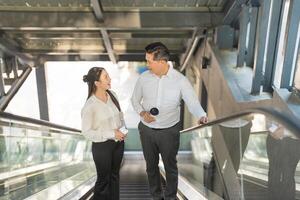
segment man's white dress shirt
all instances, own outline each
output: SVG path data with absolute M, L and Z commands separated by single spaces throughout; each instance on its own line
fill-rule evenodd
M 141 119 L 142 123 L 149 127 L 154 128 L 167 128 L 171 127 L 180 121 L 180 102 L 182 98 L 187 105 L 189 110 L 193 115 L 199 119 L 203 116 L 207 116 L 205 112 L 201 106 L 196 94 L 193 88 L 187 78 L 183 75 L 174 69 L 173 69 L 172 65 L 169 65 L 169 69 L 166 75 L 164 75 L 160 78 L 151 72 L 149 71 L 142 73 L 137 81 L 131 100 L 133 107 L 138 114 L 143 111 L 150 111 L 151 108 L 155 107 L 159 109 L 159 114 L 155 116 L 156 121 L 149 123 L 145 122 L 142 117 Z

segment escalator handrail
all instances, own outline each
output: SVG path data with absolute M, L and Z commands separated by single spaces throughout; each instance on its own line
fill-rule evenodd
M 0 112 L 0 118 L 4 118 L 9 120 L 13 120 L 17 121 L 24 122 L 37 125 L 44 126 L 51 128 L 53 128 L 65 131 L 69 131 L 77 133 L 80 133 L 81 131 L 77 129 L 72 128 L 60 125 L 48 122 L 49 121 L 35 119 L 27 117 L 17 115 L 5 112 Z
M 214 120 L 202 125 L 197 125 L 180 131 L 180 133 L 187 133 L 195 130 L 200 129 L 218 124 L 227 121 L 251 114 L 258 113 L 266 115 L 276 119 L 295 134 L 296 137 L 300 138 L 300 127 L 299 118 L 298 120 L 285 113 L 280 112 L 272 108 L 266 107 L 256 107 L 258 108 L 253 108 L 248 110 L 239 112 L 231 115 Z
M 247 115 L 255 113 L 260 113 L 277 119 L 284 125 L 289 129 L 293 131 L 293 133 L 297 135 L 296 136 L 300 138 L 300 132 L 299 134 L 300 127 L 300 123 L 289 115 L 280 112 L 271 108 L 262 107 L 259 107 L 255 108 L 240 112 L 224 117 L 217 119 L 214 120 L 202 125 L 197 125 L 180 131 L 180 133 L 186 133 L 197 129 L 201 129 L 206 127 L 211 126 L 230 120 Z M 44 120 L 40 120 L 27 117 L 20 116 L 5 112 L 0 112 L 0 118 L 5 118 L 10 120 L 14 120 L 39 125 L 68 131 L 80 133 L 81 131 L 77 129 L 71 128 L 64 126 L 55 124 Z

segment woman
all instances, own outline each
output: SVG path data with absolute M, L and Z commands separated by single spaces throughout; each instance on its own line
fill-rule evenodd
M 119 130 L 124 124 L 123 116 L 121 112 L 120 106 L 116 98 L 116 95 L 109 90 L 111 87 L 111 80 L 105 69 L 100 67 L 94 67 L 89 70 L 88 74 L 83 77 L 83 81 L 88 83 L 88 98 L 81 112 L 82 118 L 82 132 L 85 137 L 92 141 L 92 152 L 97 172 L 97 178 L 94 190 L 94 200 L 115 200 L 119 199 L 119 171 L 124 149 L 124 138 L 127 135 Z

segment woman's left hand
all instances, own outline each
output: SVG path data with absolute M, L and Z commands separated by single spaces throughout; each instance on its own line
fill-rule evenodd
M 122 132 L 117 129 L 115 131 L 115 138 L 119 141 L 123 141 L 125 139 L 126 135 L 122 133 Z

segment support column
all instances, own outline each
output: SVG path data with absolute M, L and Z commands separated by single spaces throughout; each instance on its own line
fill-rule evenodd
M 241 67 L 244 66 L 246 54 L 247 52 L 247 36 L 248 32 L 247 32 L 249 20 L 249 8 L 247 5 L 243 5 L 242 10 L 242 12 L 240 22 L 239 41 L 238 48 L 237 67 Z
M 5 94 L 4 80 L 3 76 L 4 62 L 4 61 L 0 52 L 0 100 Z
M 273 91 L 272 86 L 272 82 L 275 71 L 275 67 L 276 43 L 278 42 L 280 21 L 281 12 L 282 8 L 283 0 L 277 0 L 271 2 L 270 10 L 271 10 L 270 14 L 271 16 L 269 24 L 269 33 L 267 43 L 267 48 L 265 58 L 264 76 L 263 89 L 264 92 L 271 92 Z
M 257 24 L 258 11 L 258 7 L 251 7 L 250 9 L 249 18 L 250 16 L 249 32 L 249 36 L 247 48 L 246 58 L 246 65 L 253 68 L 254 62 L 255 43 Z
M 298 0 L 291 0 L 290 5 L 290 18 L 288 31 L 287 42 L 285 52 L 284 60 L 281 79 L 281 88 L 285 88 L 290 89 L 292 86 L 293 77 L 295 72 L 295 68 L 297 59 L 297 54 L 299 46 L 300 34 L 300 1 Z
M 36 69 L 36 74 L 37 88 L 39 105 L 40 119 L 49 121 L 49 115 L 48 104 L 47 91 L 47 87 L 45 70 L 45 66 L 44 65 L 37 68 Z
M 267 40 L 270 26 L 269 22 L 270 20 L 269 18 L 271 14 L 270 12 L 271 2 L 273 0 L 264 0 L 262 4 L 262 6 L 259 11 L 259 26 L 257 30 L 256 48 L 255 57 L 254 72 L 252 81 L 252 85 L 251 94 L 259 94 L 261 86 L 263 83 L 264 68 L 266 63 L 266 57 L 265 57 L 267 49 Z

